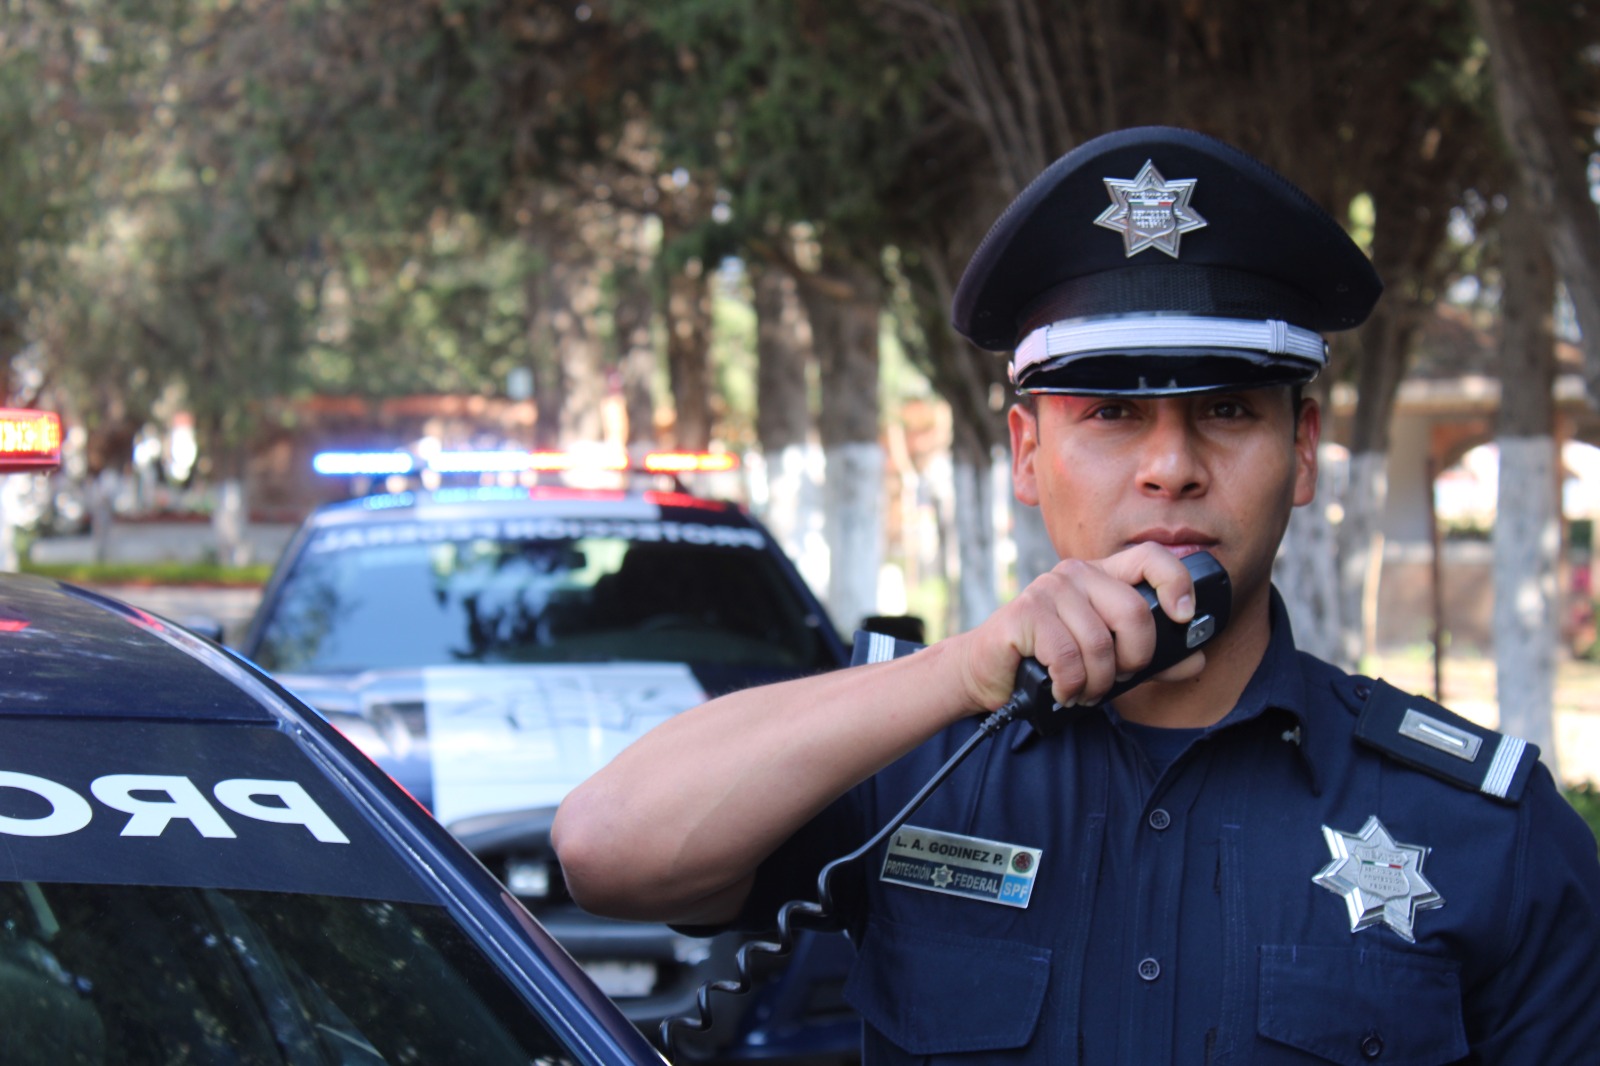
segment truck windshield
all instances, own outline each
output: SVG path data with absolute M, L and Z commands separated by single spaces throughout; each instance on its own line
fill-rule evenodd
M 633 540 L 609 535 L 563 539 L 352 535 L 334 531 L 308 544 L 265 609 L 253 658 L 267 670 L 304 675 L 478 663 L 562 663 L 624 660 L 719 664 L 757 669 L 807 671 L 832 666 L 821 611 L 808 603 L 772 555 L 743 536 L 702 543 Z

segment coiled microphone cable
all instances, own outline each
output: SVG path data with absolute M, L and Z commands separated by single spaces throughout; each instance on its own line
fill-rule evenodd
M 777 914 L 777 936 L 775 940 L 750 940 L 740 946 L 735 957 L 735 978 L 708 981 L 697 990 L 694 1012 L 662 1020 L 658 1039 L 668 1060 L 676 1061 L 675 1031 L 680 1028 L 702 1033 L 712 1026 L 711 992 L 744 995 L 753 989 L 752 960 L 757 954 L 780 959 L 793 951 L 796 925 L 821 927 L 832 917 L 831 879 L 835 871 L 868 855 L 906 822 L 930 796 L 979 745 L 1016 720 L 1049 714 L 1054 707 L 1048 671 L 1034 659 L 1026 658 L 1018 668 L 1016 685 L 1010 698 L 1000 708 L 985 716 L 972 736 L 932 775 L 911 800 L 867 842 L 849 853 L 829 861 L 817 875 L 817 902 L 797 899 L 784 903 Z

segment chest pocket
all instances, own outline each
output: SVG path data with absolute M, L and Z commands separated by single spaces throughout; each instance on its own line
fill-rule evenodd
M 1260 958 L 1259 1035 L 1343 1066 L 1443 1066 L 1464 1058 L 1469 1051 L 1463 1023 L 1459 968 L 1455 962 L 1389 951 L 1354 948 L 1263 946 Z
M 928 929 L 881 920 L 871 920 L 843 994 L 867 1022 L 897 1046 L 916 1056 L 994 1051 L 1021 1047 L 1031 1039 L 1038 1021 L 1049 978 L 1050 950 L 1036 945 Z

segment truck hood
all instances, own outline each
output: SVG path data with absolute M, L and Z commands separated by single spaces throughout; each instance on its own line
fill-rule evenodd
M 336 676 L 279 674 L 276 680 L 323 714 L 447 826 L 487 814 L 554 807 L 574 787 L 650 728 L 708 698 L 707 688 L 686 664 L 653 662 L 442 667 Z M 741 687 L 713 683 L 714 688 Z

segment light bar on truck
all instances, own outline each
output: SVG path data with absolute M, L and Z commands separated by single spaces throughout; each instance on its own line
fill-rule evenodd
M 313 457 L 313 469 L 320 474 L 331 476 L 386 476 L 419 473 L 424 469 L 443 474 L 544 473 L 618 473 L 632 471 L 661 474 L 729 472 L 739 465 L 736 454 L 707 452 L 651 452 L 636 464 L 618 449 L 572 451 L 469 450 L 433 452 L 420 460 L 406 452 L 320 452 Z
M 441 451 L 429 455 L 426 460 L 428 468 L 439 473 L 491 473 L 520 472 L 529 468 L 529 453 L 522 451 Z
M 645 455 L 642 466 L 646 471 L 657 473 L 698 473 L 721 472 L 734 469 L 737 465 L 737 457 L 730 453 L 655 452 Z
M 313 458 L 313 468 L 316 473 L 329 476 L 385 476 L 409 474 L 416 468 L 416 460 L 409 453 L 392 451 L 386 452 L 354 452 L 330 451 L 317 453 Z
M 621 472 L 630 469 L 630 464 L 625 453 L 618 451 L 575 453 L 560 451 L 535 451 L 528 454 L 528 469 L 541 472 Z
M 53 470 L 60 465 L 62 437 L 60 417 L 57 413 L 41 410 L 0 408 L 0 473 L 32 472 Z

